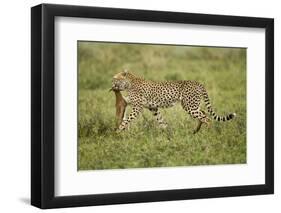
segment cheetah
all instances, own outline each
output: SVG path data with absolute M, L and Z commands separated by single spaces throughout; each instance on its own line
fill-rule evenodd
M 127 129 L 129 124 L 146 108 L 151 111 L 161 127 L 167 127 L 167 123 L 160 114 L 159 108 L 165 108 L 174 106 L 178 102 L 180 102 L 183 109 L 195 119 L 198 120 L 198 124 L 192 133 L 197 133 L 203 124 L 207 124 L 208 127 L 210 123 L 210 118 L 208 118 L 206 113 L 201 108 L 200 110 L 201 99 L 203 99 L 206 105 L 208 112 L 213 119 L 217 121 L 228 121 L 234 118 L 237 114 L 231 113 L 225 116 L 220 116 L 215 113 L 210 103 L 207 91 L 203 85 L 196 81 L 187 80 L 169 81 L 149 81 L 137 76 L 126 70 L 117 74 L 113 77 L 111 90 L 116 91 L 128 91 L 128 96 L 124 98 L 126 104 L 130 104 L 132 106 L 132 110 L 128 117 L 124 119 L 118 127 L 119 131 Z

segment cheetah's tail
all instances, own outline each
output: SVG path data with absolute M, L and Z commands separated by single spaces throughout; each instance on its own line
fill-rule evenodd
M 204 100 L 208 111 L 214 120 L 219 121 L 225 121 L 232 120 L 236 115 L 236 113 L 231 113 L 225 116 L 220 116 L 215 113 L 210 103 L 210 101 L 206 90 L 204 88 L 203 94 Z

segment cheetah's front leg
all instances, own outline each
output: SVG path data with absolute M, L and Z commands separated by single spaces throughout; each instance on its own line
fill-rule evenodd
M 139 115 L 142 110 L 142 108 L 140 107 L 133 106 L 132 110 L 127 119 L 123 120 L 119 127 L 119 130 L 124 130 L 128 127 L 129 123 L 135 119 Z

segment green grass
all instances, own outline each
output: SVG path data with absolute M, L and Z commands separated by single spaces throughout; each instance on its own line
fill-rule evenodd
M 120 44 L 106 43 L 78 42 L 79 82 L 79 113 L 78 134 L 79 138 L 78 153 L 78 170 L 137 168 L 152 167 L 227 164 L 246 163 L 246 50 L 237 48 L 216 48 L 177 46 Z M 128 131 L 118 133 L 114 132 L 115 124 L 115 95 L 108 92 L 113 75 L 123 70 L 125 67 L 134 73 L 150 80 L 196 80 L 204 84 L 208 91 L 211 103 L 218 114 L 224 114 L 236 111 L 237 116 L 232 122 L 212 122 L 211 128 L 203 126 L 199 133 L 194 135 L 192 132 L 197 123 L 181 108 L 180 104 L 168 109 L 161 109 L 163 116 L 170 126 L 166 129 L 160 129 L 157 123 L 149 111 L 145 110 L 131 125 Z

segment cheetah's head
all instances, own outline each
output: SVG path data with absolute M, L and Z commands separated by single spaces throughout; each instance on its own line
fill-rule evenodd
M 128 76 L 128 72 L 129 71 L 125 70 L 124 71 L 119 73 L 115 75 L 114 76 L 112 82 L 112 86 L 111 90 L 116 91 L 121 91 L 128 90 L 131 86 L 130 80 L 129 80 Z

